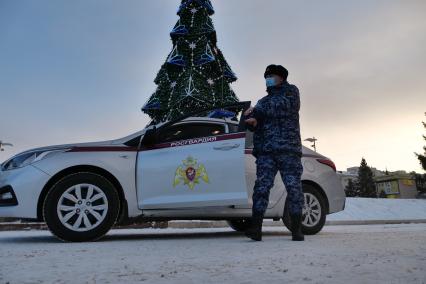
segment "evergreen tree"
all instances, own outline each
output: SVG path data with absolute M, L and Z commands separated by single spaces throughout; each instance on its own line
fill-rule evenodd
M 418 154 L 416 153 L 418 159 L 424 171 L 425 170 L 426 172 L 426 146 L 423 147 L 424 152 L 423 156 L 422 154 Z M 422 122 L 424 127 L 426 128 L 426 123 L 424 122 Z M 426 140 L 426 136 L 424 134 L 423 136 L 424 140 Z M 426 113 L 425 114 L 426 116 Z
M 178 12 L 179 20 L 171 32 L 173 47 L 168 57 L 155 78 L 157 89 L 142 109 L 146 113 L 156 122 L 167 121 L 196 110 L 237 102 L 239 100 L 229 85 L 238 79 L 226 61 L 222 53 L 217 46 L 216 32 L 210 17 L 215 13 L 210 0 L 182 0 Z
M 375 183 L 373 177 L 373 173 L 371 169 L 367 164 L 366 160 L 363 157 L 358 172 L 358 177 L 357 186 L 359 187 L 360 197 L 377 197 L 376 188 Z
M 426 194 L 426 174 L 420 174 L 414 173 L 413 176 L 415 179 L 417 189 L 420 194 Z
M 345 188 L 345 192 L 347 197 L 358 197 L 359 195 L 359 187 L 358 189 L 357 184 L 352 181 L 352 179 L 349 179 L 348 183 Z

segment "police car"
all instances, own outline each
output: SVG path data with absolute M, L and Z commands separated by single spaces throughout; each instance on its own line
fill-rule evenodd
M 252 133 L 245 130 L 244 119 L 238 119 L 251 102 L 244 102 L 224 107 L 219 110 L 204 110 L 165 123 L 149 125 L 143 130 L 121 139 L 103 142 L 61 145 L 34 149 L 19 154 L 2 163 L 0 173 L 0 217 L 12 217 L 45 222 L 54 235 L 65 241 L 92 241 L 101 238 L 115 225 L 142 221 L 195 220 L 226 220 L 234 230 L 243 231 L 247 227 L 251 213 L 251 195 L 256 176 L 255 158 L 251 155 L 252 147 Z M 344 209 L 345 195 L 332 160 L 304 147 L 302 161 L 304 168 L 302 179 L 305 201 L 303 212 L 303 233 L 316 234 L 323 228 L 327 215 Z M 265 218 L 276 220 L 283 219 L 285 225 L 289 228 L 289 216 L 286 205 L 286 192 L 282 180 L 277 176 Z

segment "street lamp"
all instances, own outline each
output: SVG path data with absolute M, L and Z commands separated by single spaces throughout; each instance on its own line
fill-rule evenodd
M 4 150 L 3 146 L 8 146 L 12 147 L 14 145 L 10 143 L 6 143 L 0 140 L 0 151 L 4 151 Z
M 312 143 L 314 144 L 310 147 L 314 147 L 313 148 L 316 153 L 316 141 L 319 140 L 314 137 L 310 138 L 308 138 L 303 141 L 307 141 Z

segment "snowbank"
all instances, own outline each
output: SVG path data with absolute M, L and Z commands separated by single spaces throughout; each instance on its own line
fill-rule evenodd
M 426 220 L 426 200 L 422 199 L 384 199 L 362 198 L 347 198 L 345 210 L 331 215 L 327 216 L 327 221 L 359 221 L 382 220 Z

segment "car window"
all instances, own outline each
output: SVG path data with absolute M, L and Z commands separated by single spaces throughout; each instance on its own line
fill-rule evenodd
M 239 125 L 235 123 L 236 124 L 232 123 L 229 123 L 228 125 L 229 133 L 235 133 L 239 132 Z
M 124 143 L 126 146 L 133 147 L 137 147 L 139 144 L 141 139 L 141 135 L 138 136 Z
M 160 133 L 158 142 L 163 143 L 183 140 L 221 135 L 225 133 L 225 124 L 205 123 L 183 123 L 181 124 L 173 125 L 164 130 Z

